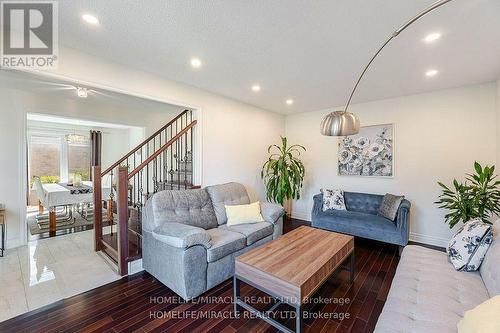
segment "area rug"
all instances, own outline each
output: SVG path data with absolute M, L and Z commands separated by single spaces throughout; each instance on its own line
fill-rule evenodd
M 73 217 L 75 218 L 75 222 L 71 223 L 72 221 L 65 222 L 61 222 L 57 223 L 56 230 L 64 230 L 86 226 L 93 226 L 93 219 L 85 220 L 87 219 L 82 218 L 80 214 L 74 213 Z M 35 235 L 45 233 L 49 231 L 48 226 L 40 228 L 35 219 L 35 214 L 27 217 L 28 224 L 31 235 Z M 105 214 L 103 216 L 105 219 Z

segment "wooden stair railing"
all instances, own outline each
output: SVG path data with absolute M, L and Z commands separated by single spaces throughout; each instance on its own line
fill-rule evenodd
M 101 175 L 103 176 L 109 173 L 114 169 L 120 165 L 125 161 L 132 155 L 141 149 L 145 145 L 153 140 L 170 126 L 177 122 L 180 118 L 186 115 L 190 110 L 185 110 L 178 115 L 161 128 L 154 133 L 148 138 L 142 142 L 129 152 L 105 170 Z
M 141 219 L 142 209 L 148 197 L 160 190 L 167 189 L 183 189 L 194 188 L 193 181 L 193 130 L 198 121 L 192 119 L 192 111 L 184 111 L 179 115 L 102 173 L 100 165 L 93 168 L 94 191 L 94 205 L 95 251 L 101 251 L 108 255 L 117 265 L 119 274 L 124 275 L 128 274 L 128 262 L 141 258 L 141 246 L 142 240 Z M 105 219 L 107 223 L 103 223 L 103 214 L 96 214 L 103 211 L 106 207 Z M 110 195 L 103 196 L 104 190 Z

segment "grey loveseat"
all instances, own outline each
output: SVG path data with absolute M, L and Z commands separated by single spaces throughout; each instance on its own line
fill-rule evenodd
M 409 216 L 411 204 L 407 199 L 403 200 L 399 207 L 395 220 L 393 221 L 381 216 L 377 215 L 378 210 L 383 199 L 383 195 L 349 192 L 344 192 L 344 199 L 347 210 L 322 210 L 323 202 L 323 194 L 318 194 L 313 197 L 314 203 L 312 214 L 312 226 L 315 227 L 332 231 L 375 240 L 398 245 L 402 247 L 407 245 L 409 234 Z
M 412 245 L 405 247 L 398 266 L 385 304 L 376 326 L 375 333 L 456 333 L 458 323 L 464 315 L 465 311 L 470 310 L 490 298 L 500 294 L 500 242 L 499 238 L 500 230 L 500 220 L 494 224 L 494 239 L 478 272 L 457 272 L 449 261 L 446 253 L 418 246 Z
M 236 256 L 282 235 L 284 209 L 280 205 L 268 203 L 261 203 L 261 212 L 265 222 L 261 222 L 227 227 L 227 218 L 224 205 L 233 205 L 250 204 L 250 199 L 244 186 L 237 183 L 229 183 L 220 185 L 210 186 L 203 189 L 183 190 L 169 190 L 158 192 L 147 201 L 143 214 L 143 266 L 145 270 L 186 300 L 196 297 L 234 275 L 234 260 Z

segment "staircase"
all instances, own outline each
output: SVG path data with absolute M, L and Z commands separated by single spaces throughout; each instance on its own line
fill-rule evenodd
M 100 166 L 95 166 L 92 173 L 94 185 L 94 212 L 104 212 L 100 214 L 94 213 L 95 245 L 95 251 L 101 251 L 116 263 L 120 275 L 128 275 L 128 262 L 142 258 L 142 235 L 141 224 L 142 210 L 148 198 L 158 191 L 169 189 L 183 189 L 196 188 L 193 183 L 193 135 L 197 120 L 193 120 L 192 110 L 185 110 L 108 168 L 102 172 Z

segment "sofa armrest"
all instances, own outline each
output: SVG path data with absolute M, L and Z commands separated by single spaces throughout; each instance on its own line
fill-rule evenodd
M 404 199 L 401 203 L 398 209 L 398 211 L 396 217 L 396 224 L 399 229 L 409 229 L 409 225 L 408 225 L 410 210 L 411 204 L 408 200 Z
M 208 249 L 211 247 L 211 237 L 204 229 L 180 223 L 164 223 L 153 230 L 152 234 L 154 238 L 164 243 L 173 247 L 184 249 L 197 245 L 201 245 Z
M 317 216 L 322 212 L 323 202 L 323 194 L 320 193 L 313 196 L 313 202 L 312 217 Z
M 283 207 L 277 204 L 265 202 L 261 204 L 261 214 L 265 221 L 274 224 L 285 214 L 285 211 Z

